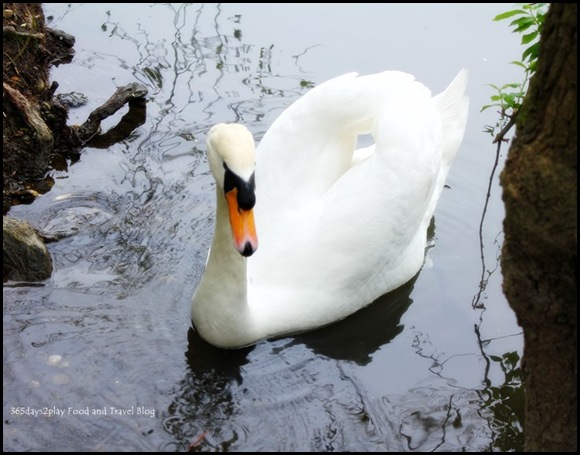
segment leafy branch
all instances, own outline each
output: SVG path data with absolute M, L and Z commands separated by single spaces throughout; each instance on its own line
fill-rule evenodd
M 515 9 L 497 15 L 493 20 L 498 21 L 512 18 L 510 26 L 514 28 L 513 32 L 522 33 L 521 45 L 528 45 L 523 52 L 520 61 L 510 62 L 524 69 L 523 81 L 519 83 L 509 83 L 502 86 L 489 84 L 496 92 L 491 98 L 492 103 L 482 107 L 481 112 L 493 106 L 498 108 L 499 117 L 495 126 L 486 125 L 484 130 L 494 138 L 493 143 L 497 143 L 495 160 L 489 177 L 488 188 L 479 227 L 481 274 L 479 289 L 472 302 L 473 308 L 484 308 L 481 298 L 486 288 L 490 273 L 485 262 L 483 234 L 484 222 L 491 194 L 495 174 L 499 164 L 500 151 L 506 135 L 514 125 L 528 88 L 529 81 L 535 72 L 537 64 L 539 47 L 539 39 L 547 10 L 547 3 L 538 3 L 534 4 L 521 4 Z
M 513 18 L 509 25 L 513 29 L 513 33 L 522 33 L 521 44 L 527 46 L 522 54 L 521 60 L 510 62 L 524 69 L 523 81 L 518 83 L 510 83 L 500 86 L 493 84 L 487 84 L 497 92 L 491 96 L 492 103 L 482 106 L 481 111 L 494 107 L 498 108 L 499 118 L 495 126 L 486 125 L 484 131 L 494 136 L 494 143 L 504 141 L 504 137 L 514 124 L 528 88 L 529 82 L 536 70 L 539 51 L 539 39 L 548 7 L 546 3 L 531 3 L 527 4 L 520 4 L 516 9 L 510 10 L 496 16 L 493 20 L 498 21 Z M 495 133 L 499 128 L 499 133 Z

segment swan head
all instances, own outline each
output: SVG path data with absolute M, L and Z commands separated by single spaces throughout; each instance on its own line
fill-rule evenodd
M 227 124 L 221 123 L 212 127 L 208 134 L 207 145 L 209 166 L 218 186 L 222 191 L 228 207 L 230 225 L 232 232 L 234 246 L 242 256 L 250 256 L 256 251 L 258 244 L 254 221 L 253 209 L 256 201 L 255 190 L 255 179 L 254 175 L 256 159 L 255 145 L 253 136 L 247 128 L 240 124 Z

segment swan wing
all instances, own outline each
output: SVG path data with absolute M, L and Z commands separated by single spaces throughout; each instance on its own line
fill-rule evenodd
M 415 275 L 423 263 L 427 228 L 448 171 L 463 136 L 467 113 L 467 102 L 464 96 L 466 73 L 462 71 L 446 91 L 436 97 L 424 86 L 405 73 L 390 71 L 360 78 L 354 73 L 335 78 L 313 89 L 284 112 L 266 133 L 257 150 L 256 185 L 257 196 L 256 221 L 261 248 L 248 262 L 248 301 L 261 324 L 268 325 L 274 333 L 287 331 L 289 324 L 307 329 L 326 324 L 347 316 L 383 294 L 403 284 Z M 357 135 L 372 133 L 375 145 L 355 153 Z

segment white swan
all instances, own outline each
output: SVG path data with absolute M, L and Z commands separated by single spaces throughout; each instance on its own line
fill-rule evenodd
M 215 232 L 205 271 L 192 301 L 192 320 L 197 331 L 208 343 L 225 348 L 244 347 L 266 338 L 312 330 L 344 318 L 411 279 L 421 268 L 425 257 L 426 233 L 451 164 L 463 138 L 467 117 L 468 99 L 464 96 L 468 71 L 462 70 L 444 92 L 432 98 L 428 89 L 408 74 L 392 71 L 360 77 L 353 73 L 332 79 L 311 90 L 281 114 L 264 136 L 256 152 L 251 132 L 240 124 L 218 124 L 209 131 L 207 145 L 209 165 L 216 181 L 217 213 Z M 358 135 L 372 133 L 375 145 L 355 151 Z

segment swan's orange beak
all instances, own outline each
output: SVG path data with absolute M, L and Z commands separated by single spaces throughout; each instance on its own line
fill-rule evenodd
M 228 205 L 230 222 L 232 230 L 233 238 L 235 247 L 242 255 L 247 257 L 252 255 L 256 250 L 258 246 L 258 240 L 255 227 L 253 210 L 244 210 L 239 207 L 237 195 L 239 189 L 234 188 L 225 194 Z

